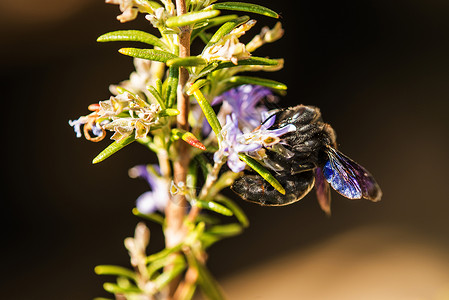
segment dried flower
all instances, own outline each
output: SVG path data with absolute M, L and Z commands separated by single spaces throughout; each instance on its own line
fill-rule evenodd
M 150 236 L 150 232 L 147 226 L 143 222 L 139 222 L 136 227 L 134 237 L 129 237 L 124 240 L 125 247 L 128 251 L 130 258 L 131 263 L 133 267 L 137 270 L 136 275 L 136 282 L 138 287 L 143 290 L 149 293 L 149 294 L 153 294 L 157 292 L 155 288 L 154 284 L 150 279 L 147 267 L 147 260 L 146 249 L 149 243 Z M 139 299 L 153 299 L 148 297 L 144 296 L 143 297 L 139 297 Z
M 156 104 L 149 104 L 136 95 L 136 96 L 126 92 L 117 96 L 111 96 L 109 100 L 103 101 L 100 102 L 99 116 L 103 118 L 110 118 L 113 120 L 102 128 L 115 132 L 111 139 L 118 141 L 128 137 L 135 129 L 135 137 L 136 139 L 144 137 L 147 135 L 151 128 L 157 121 L 157 113 L 160 109 L 160 106 Z M 122 112 L 129 112 L 129 117 L 119 116 Z

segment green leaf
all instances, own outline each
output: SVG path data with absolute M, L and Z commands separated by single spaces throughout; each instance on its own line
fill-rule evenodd
M 232 216 L 233 212 L 229 209 L 226 207 L 222 205 L 212 201 L 204 201 L 195 199 L 191 201 L 191 204 L 200 208 L 210 210 L 223 215 L 228 216 Z
M 170 257 L 165 257 L 165 258 L 158 260 L 156 260 L 149 264 L 147 268 L 148 274 L 150 278 L 152 278 L 156 275 L 158 274 L 158 270 L 163 268 L 170 263 Z
M 204 28 L 207 29 L 217 26 L 232 20 L 237 18 L 240 16 L 233 14 L 235 15 L 226 15 L 220 16 L 207 20 L 207 26 Z M 205 29 L 203 28 L 202 28 L 200 29 Z
M 237 65 L 236 65 L 231 62 L 220 62 L 216 69 L 215 70 L 240 66 L 246 65 L 250 65 L 271 66 L 275 66 L 279 64 L 279 60 L 275 59 L 270 59 L 261 57 L 257 57 L 253 56 L 247 59 L 238 60 Z
M 155 98 L 162 109 L 165 109 L 165 102 L 162 97 L 159 93 L 157 89 L 154 87 L 150 85 L 149 84 L 146 88 L 153 96 Z
M 229 21 L 237 18 L 239 16 L 235 15 L 224 15 L 207 20 L 207 25 L 203 27 L 194 29 L 191 34 L 191 42 L 201 33 L 208 29 L 222 24 Z
M 161 251 L 157 253 L 151 255 L 147 257 L 147 263 L 151 263 L 157 260 L 160 260 L 165 258 L 169 256 L 171 254 L 180 251 L 183 245 L 182 243 L 170 248 L 165 248 Z
M 219 194 L 215 197 L 215 201 L 222 203 L 231 210 L 237 219 L 241 224 L 244 228 L 249 226 L 249 221 L 246 215 L 242 209 L 233 201 L 229 198 L 221 194 Z
M 173 117 L 171 116 L 176 116 L 180 114 L 179 110 L 174 108 L 166 108 L 168 109 L 164 109 L 159 112 L 159 115 L 164 117 L 166 116 Z
M 138 96 L 134 93 L 120 86 L 117 86 L 115 87 L 117 92 L 120 94 L 124 94 L 125 92 L 130 94 L 135 98 Z
M 134 286 L 126 287 L 127 288 L 121 287 L 114 283 L 109 283 L 107 282 L 103 284 L 103 288 L 108 292 L 115 294 L 140 294 L 143 292 L 138 287 Z
M 205 85 L 209 83 L 210 81 L 206 79 L 201 79 L 199 80 L 198 80 L 192 84 L 191 85 L 187 91 L 187 95 L 192 95 L 194 91 L 200 89 Z
M 194 89 L 196 90 L 190 90 L 200 106 L 208 122 L 212 129 L 219 139 L 220 134 L 221 130 L 221 125 L 218 119 L 216 114 L 208 101 L 204 96 L 199 89 Z
M 131 135 L 121 140 L 117 141 L 115 141 L 106 148 L 95 157 L 91 163 L 96 164 L 103 161 L 120 150 L 134 141 L 135 141 L 135 137 L 132 133 Z
M 241 233 L 243 228 L 240 224 L 234 223 L 230 223 L 232 224 L 217 225 L 210 227 L 206 232 L 209 234 L 217 235 L 223 238 L 225 237 L 229 237 L 237 235 Z
M 219 225 L 211 227 L 201 235 L 200 239 L 205 250 L 211 246 L 215 243 L 225 238 L 236 236 L 242 232 L 243 228 L 240 224 L 234 223 L 229 224 Z
M 263 6 L 251 3 L 235 2 L 222 2 L 220 3 L 216 3 L 209 6 L 208 9 L 228 10 L 241 11 L 259 14 L 274 18 L 278 18 L 279 16 L 276 12 Z
M 152 49 L 127 48 L 122 48 L 117 51 L 122 54 L 133 57 L 150 60 L 162 62 L 166 62 L 171 59 L 176 58 L 177 56 L 171 53 L 165 51 Z
M 156 78 L 155 83 L 157 92 L 161 95 L 163 94 L 162 92 L 162 88 L 163 84 L 161 80 L 162 79 Z
M 97 38 L 97 42 L 125 41 L 133 41 L 145 43 L 151 45 L 167 50 L 169 50 L 168 46 L 162 41 L 157 37 L 149 33 L 143 31 L 137 30 L 118 30 L 120 31 L 115 31 L 104 34 Z
M 181 58 L 179 57 L 171 59 L 166 62 L 167 66 L 172 67 L 185 67 L 198 66 L 207 64 L 206 60 L 200 57 L 196 56 L 188 56 L 190 57 Z
M 175 27 L 179 27 L 189 25 L 205 20 L 215 17 L 220 14 L 220 10 L 202 10 L 204 11 L 191 12 L 183 14 L 184 15 L 170 17 L 166 21 L 166 26 L 171 28 Z
M 139 2 L 141 3 L 143 2 L 144 4 L 149 6 L 153 11 L 163 6 L 158 2 L 157 1 L 143 0 L 143 1 L 136 2 L 139 3 Z
M 193 80 L 200 78 L 210 73 L 216 69 L 218 67 L 219 63 L 217 62 L 212 62 L 210 63 L 199 71 L 198 71 L 196 75 L 192 75 Z
M 148 265 L 147 269 L 149 277 L 153 280 L 154 276 L 159 276 L 157 271 L 161 269 L 162 269 L 168 265 L 180 265 L 185 266 L 185 261 L 182 255 L 176 254 L 173 252 L 171 252 L 172 255 L 168 255 L 161 258 L 153 261 Z M 163 271 L 161 270 L 161 272 L 165 272 Z
M 267 169 L 254 159 L 243 153 L 239 153 L 239 158 L 260 175 L 268 182 L 279 192 L 283 195 L 285 195 L 285 190 L 279 182 Z
M 187 254 L 187 258 L 190 266 L 193 266 L 198 272 L 198 283 L 202 291 L 209 299 L 214 300 L 225 300 L 225 299 L 220 287 L 217 282 L 213 277 L 208 270 L 202 263 L 198 261 L 194 255 L 191 252 Z
M 96 266 L 94 270 L 97 275 L 113 275 L 125 277 L 131 279 L 135 281 L 136 279 L 136 274 L 132 271 L 128 269 L 119 266 L 109 265 L 98 265 L 100 266 Z
M 181 263 L 179 259 L 176 262 L 172 264 L 172 268 L 168 270 L 166 270 L 154 280 L 154 283 L 157 289 L 160 290 L 162 289 L 169 283 L 174 279 L 185 269 L 186 265 L 184 260 L 183 259 Z
M 174 105 L 175 101 L 177 98 L 177 89 L 179 77 L 179 68 L 177 67 L 170 67 L 169 69 L 169 73 L 167 81 L 166 97 L 167 101 L 167 107 L 170 108 Z
M 246 22 L 250 19 L 249 16 L 242 16 L 231 21 L 227 22 L 220 27 L 214 34 L 209 41 L 205 48 L 206 48 L 216 43 L 224 36 L 229 33 L 236 27 L 241 24 Z
M 137 208 L 133 208 L 132 211 L 133 214 L 137 216 L 154 222 L 159 224 L 163 226 L 165 221 L 164 217 L 156 213 L 144 214 L 140 212 L 139 212 Z
M 234 76 L 229 78 L 225 81 L 227 81 L 236 85 L 248 84 L 259 85 L 278 90 L 287 90 L 287 86 L 284 84 L 280 82 L 268 79 L 256 77 L 244 76 Z

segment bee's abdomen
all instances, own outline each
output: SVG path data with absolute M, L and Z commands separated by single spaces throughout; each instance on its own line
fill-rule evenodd
M 294 175 L 286 175 L 276 176 L 277 179 L 285 189 L 286 193 L 284 196 L 276 190 L 258 174 L 251 172 L 236 180 L 231 187 L 232 190 L 241 196 L 245 200 L 266 206 L 278 206 L 287 205 L 300 200 L 314 187 L 314 171 L 307 171 Z

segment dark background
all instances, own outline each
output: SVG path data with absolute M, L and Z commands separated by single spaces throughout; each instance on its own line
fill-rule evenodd
M 383 201 L 375 204 L 364 201 L 350 201 L 333 192 L 332 217 L 327 219 L 320 210 L 312 193 L 297 204 L 281 208 L 264 208 L 240 201 L 252 224 L 241 236 L 221 242 L 211 249 L 209 263 L 214 274 L 221 279 L 275 257 L 318 242 L 351 228 L 378 224 L 386 228 L 398 228 L 413 235 L 419 244 L 421 236 L 432 241 L 432 246 L 448 253 L 449 241 L 447 179 L 449 145 L 448 140 L 449 54 L 449 2 L 445 0 L 425 1 L 380 0 L 376 1 L 300 1 L 285 1 L 258 1 L 280 13 L 286 33 L 282 40 L 257 50 L 256 56 L 285 57 L 285 68 L 277 73 L 266 73 L 267 77 L 284 82 L 290 87 L 281 105 L 309 104 L 320 107 L 325 121 L 330 123 L 337 132 L 340 149 L 371 171 L 384 191 Z M 132 145 L 99 165 L 90 165 L 92 160 L 109 142 L 93 143 L 77 138 L 66 121 L 87 113 L 87 105 L 109 98 L 108 85 L 126 79 L 133 68 L 131 59 L 116 52 L 124 43 L 96 44 L 96 37 L 111 30 L 138 28 L 156 32 L 140 15 L 140 21 L 122 24 L 115 20 L 119 7 L 96 1 L 25 1 L 2 0 L 0 4 L 0 49 L 2 121 L 3 171 L 1 273 L 2 296 L 11 299 L 85 299 L 108 295 L 102 289 L 103 278 L 94 274 L 93 267 L 99 264 L 130 265 L 122 239 L 131 235 L 139 219 L 131 214 L 135 199 L 148 189 L 144 181 L 128 179 L 127 170 L 134 165 L 154 161 L 154 157 L 139 145 Z M 157 251 L 163 245 L 159 226 L 150 225 L 152 236 L 150 251 Z M 262 25 L 274 26 L 275 20 L 254 15 Z

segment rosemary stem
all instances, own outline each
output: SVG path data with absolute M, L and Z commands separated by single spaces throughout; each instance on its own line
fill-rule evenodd
M 183 225 L 186 212 L 186 198 L 182 193 L 172 196 L 172 201 L 169 201 L 165 211 L 166 219 L 165 238 L 166 244 L 166 248 L 172 247 L 180 243 L 185 238 L 186 230 Z M 188 117 L 189 111 L 189 97 L 184 92 L 189 75 L 187 69 L 180 67 L 179 74 L 179 78 L 177 92 L 177 108 L 180 113 L 177 117 L 177 128 L 189 131 Z M 173 180 L 176 185 L 180 186 L 181 183 L 185 185 L 190 158 L 190 146 L 181 140 L 177 143 L 177 158 L 173 163 Z M 190 56 L 190 42 L 191 28 L 187 26 L 180 27 L 180 32 L 178 36 L 179 40 L 179 57 L 186 57 Z M 168 298 L 173 300 L 175 292 L 180 281 L 180 278 L 174 280 L 169 284 L 168 291 Z M 185 14 L 187 11 L 185 0 L 176 0 L 176 8 L 178 16 Z M 166 266 L 166 269 L 170 269 L 173 266 Z
M 167 247 L 171 247 L 177 245 L 183 237 L 183 221 L 185 214 L 186 201 L 185 196 L 180 193 L 178 195 L 174 195 L 172 201 L 169 201 L 166 211 L 166 227 L 165 234 Z M 184 68 L 180 68 L 177 95 L 177 108 L 180 113 L 177 117 L 177 128 L 189 131 L 188 117 L 189 109 L 189 97 L 184 92 L 184 88 L 189 76 L 188 71 Z M 173 164 L 173 179 L 175 184 L 178 185 L 181 183 L 185 184 L 190 157 L 190 149 L 188 144 L 182 141 L 178 141 L 177 150 L 177 158 Z M 179 57 L 186 57 L 190 55 L 190 26 L 185 26 L 180 28 L 179 39 Z M 186 7 L 185 0 L 176 0 L 176 7 L 178 16 L 186 13 Z

